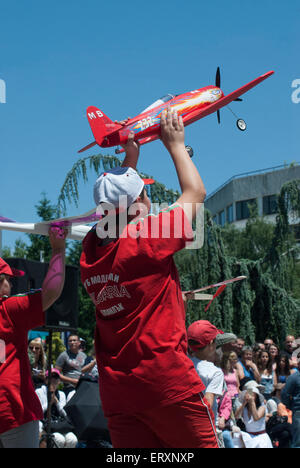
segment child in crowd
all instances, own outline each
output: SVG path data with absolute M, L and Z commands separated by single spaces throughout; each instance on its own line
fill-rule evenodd
M 220 330 L 219 330 L 207 320 L 200 320 L 193 323 L 189 326 L 187 331 L 189 351 L 190 357 L 201 380 L 205 386 L 205 398 L 213 412 L 214 423 L 217 424 L 217 414 L 218 410 L 217 403 L 217 398 L 222 396 L 224 391 L 224 375 L 221 368 L 215 366 L 216 350 L 216 336 L 224 333 Z

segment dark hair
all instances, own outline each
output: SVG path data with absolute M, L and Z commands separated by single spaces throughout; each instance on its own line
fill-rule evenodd
M 273 366 L 272 360 L 270 354 L 267 350 L 260 350 L 259 354 L 258 352 L 257 362 L 257 366 L 259 370 L 263 370 L 261 368 L 261 357 L 263 353 L 266 353 L 268 356 L 268 361 L 267 366 L 266 368 L 269 374 L 272 374 L 272 364 Z
M 289 360 L 288 356 L 284 353 L 281 353 L 277 355 L 275 359 L 276 364 L 276 368 L 275 370 L 277 377 L 280 375 L 280 362 L 283 357 L 285 361 L 284 370 L 283 368 L 284 375 L 288 376 L 291 374 L 290 369 Z
M 144 200 L 146 191 L 146 187 L 144 186 L 139 196 L 142 200 Z
M 255 403 L 257 408 L 259 408 L 264 402 L 263 394 L 262 396 L 260 393 L 260 395 L 255 392 L 252 392 L 253 396 L 254 394 L 255 399 Z M 251 389 L 247 389 L 247 392 L 250 393 L 251 391 Z M 248 403 L 246 405 L 248 408 Z
M 259 346 L 264 343 L 260 343 L 256 342 L 253 346 L 252 349 L 254 353 L 258 352 L 259 351 L 263 349 Z
M 195 340 L 191 339 L 189 339 L 188 342 L 188 350 L 189 354 L 193 354 L 194 351 L 191 349 L 191 345 L 192 346 L 198 345 L 199 347 L 199 342 Z M 197 350 L 200 350 L 204 348 L 202 348 L 197 348 Z
M 240 384 L 239 386 L 240 390 L 243 390 L 243 386 L 248 382 L 253 380 L 249 377 L 244 377 L 240 380 L 239 384 Z
M 68 338 L 68 342 L 70 338 L 73 337 L 77 337 L 77 338 L 79 342 L 79 335 L 75 333 L 71 333 Z
M 258 408 L 263 404 L 262 400 L 258 394 L 254 392 L 255 398 L 256 407 Z

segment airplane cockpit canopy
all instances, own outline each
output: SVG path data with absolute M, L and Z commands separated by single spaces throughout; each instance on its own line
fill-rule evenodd
M 160 98 L 161 101 L 166 102 L 167 102 L 175 97 L 175 95 L 169 94 L 166 95 Z
M 157 100 L 148 107 L 141 112 L 143 113 L 153 108 L 158 106 L 159 105 L 167 102 L 171 100 L 175 97 L 175 95 L 169 94 L 166 95 Z

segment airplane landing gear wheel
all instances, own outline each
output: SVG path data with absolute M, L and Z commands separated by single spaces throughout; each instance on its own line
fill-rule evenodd
M 236 123 L 237 126 L 239 130 L 244 131 L 245 131 L 247 127 L 246 122 L 242 119 L 238 119 Z

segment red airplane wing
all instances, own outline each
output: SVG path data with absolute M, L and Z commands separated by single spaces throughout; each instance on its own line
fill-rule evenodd
M 225 280 L 221 282 L 207 286 L 203 287 L 202 288 L 190 291 L 184 291 L 187 293 L 196 293 L 209 289 L 225 285 L 238 281 L 243 280 L 247 278 L 246 276 L 240 276 L 232 279 L 226 280 Z
M 248 91 L 266 79 L 274 73 L 274 71 L 270 71 L 254 80 L 243 86 L 237 90 L 227 95 L 210 105 L 202 109 L 194 111 L 184 116 L 183 117 L 183 121 L 186 126 L 210 114 L 227 105 L 236 99 L 240 96 Z

